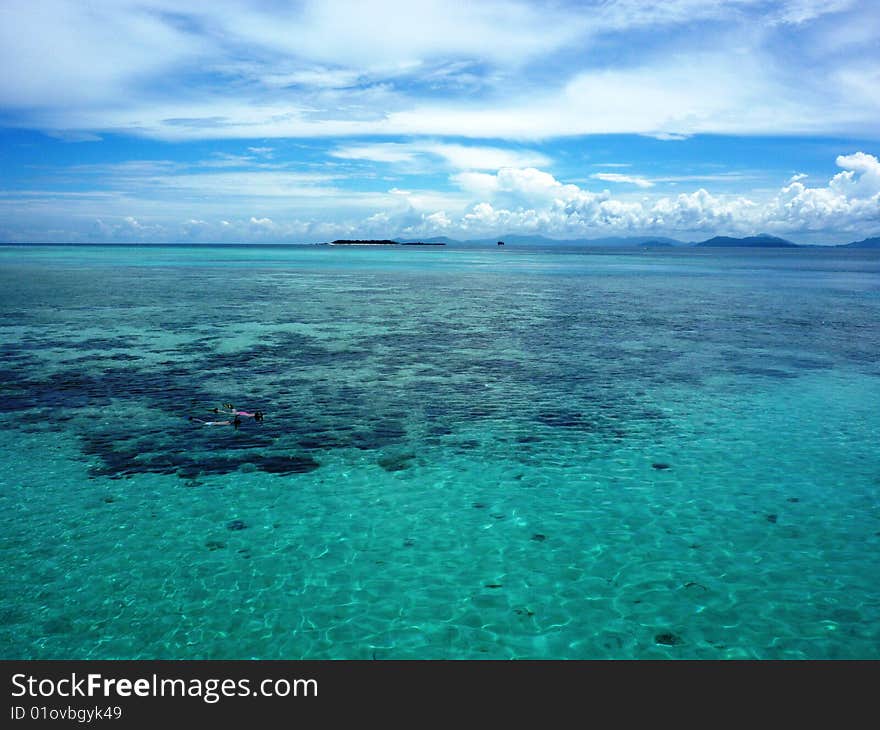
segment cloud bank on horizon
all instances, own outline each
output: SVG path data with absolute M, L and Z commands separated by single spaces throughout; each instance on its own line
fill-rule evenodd
M 506 233 L 532 233 L 558 237 L 649 234 L 681 237 L 766 231 L 810 242 L 838 242 L 880 233 L 880 7 L 871 0 L 715 0 L 531 2 L 524 0 L 449 3 L 438 0 L 341 0 L 185 2 L 181 0 L 37 0 L 0 5 L 0 182 L 0 238 L 15 241 L 316 241 L 345 236 L 483 237 Z

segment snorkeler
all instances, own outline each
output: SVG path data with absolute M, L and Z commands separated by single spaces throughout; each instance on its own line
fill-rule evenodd
M 237 416 L 243 416 L 252 418 L 256 421 L 261 422 L 263 421 L 263 413 L 260 409 L 253 412 L 242 411 L 238 410 L 234 410 L 233 413 Z
M 199 423 L 203 425 L 213 426 L 224 425 L 232 425 L 237 428 L 238 428 L 241 423 L 241 419 L 236 414 L 234 420 L 214 421 L 207 421 L 190 415 L 188 421 Z
M 242 416 L 252 418 L 259 422 L 263 422 L 264 414 L 260 409 L 253 412 L 249 412 L 241 410 L 237 410 L 232 404 L 224 403 L 223 408 L 231 412 L 231 414 L 237 416 L 235 417 Z M 214 408 L 212 412 L 219 413 L 219 409 Z

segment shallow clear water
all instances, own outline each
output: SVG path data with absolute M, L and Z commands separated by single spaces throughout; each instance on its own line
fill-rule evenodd
M 278 248 L 11 247 L 0 247 L 0 344 L 6 444 L 0 456 L 0 643 L 3 658 L 880 658 L 880 255 L 871 252 L 781 251 L 649 251 Z M 224 402 L 267 411 L 263 424 L 246 419 L 239 429 L 192 424 Z

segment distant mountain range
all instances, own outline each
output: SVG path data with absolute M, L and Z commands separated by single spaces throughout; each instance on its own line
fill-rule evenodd
M 876 249 L 880 248 L 880 237 L 874 237 L 870 238 L 867 238 L 861 241 L 853 242 L 843 246 L 847 248 L 870 249 Z
M 777 237 L 766 234 L 758 234 L 760 235 L 740 238 L 729 237 L 725 236 L 717 236 L 695 244 L 700 247 L 749 247 L 772 248 L 782 248 L 797 247 L 798 245 L 790 241 Z
M 615 237 L 564 239 L 553 239 L 539 235 L 510 234 L 505 236 L 482 239 L 458 240 L 442 236 L 417 239 L 425 243 L 442 243 L 456 245 L 495 246 L 499 240 L 509 245 L 534 246 L 582 246 L 605 247 L 672 246 L 686 246 L 690 244 L 675 239 L 653 236 Z M 398 237 L 397 241 L 403 243 L 417 240 Z
M 871 249 L 880 249 L 880 237 L 874 237 L 846 244 L 823 246 L 807 246 L 764 233 L 751 236 L 742 237 L 716 236 L 700 242 L 687 242 L 671 238 L 651 236 L 612 237 L 565 239 L 553 239 L 539 235 L 532 236 L 516 234 L 484 239 L 458 240 L 442 236 L 418 239 L 422 242 L 472 246 L 495 246 L 499 240 L 515 246 L 579 246 L 619 248 L 646 247 L 695 247 L 718 248 L 730 247 L 741 248 L 790 248 L 801 247 Z M 401 243 L 413 241 L 416 239 L 393 239 Z

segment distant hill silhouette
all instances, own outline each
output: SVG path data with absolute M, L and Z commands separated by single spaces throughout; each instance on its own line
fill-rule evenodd
M 331 242 L 331 245 L 398 245 L 397 241 L 386 239 L 379 240 L 373 239 L 338 239 Z
M 365 245 L 388 246 L 396 246 L 400 245 L 407 246 L 445 246 L 447 241 L 430 239 L 422 240 L 418 240 L 378 239 L 338 239 L 331 242 L 329 245 L 339 246 L 342 245 Z
M 540 235 L 508 234 L 489 238 L 463 240 L 440 236 L 417 239 L 399 237 L 392 240 L 352 240 L 344 239 L 333 241 L 332 245 L 408 245 L 490 246 L 495 248 L 499 239 L 509 246 L 573 247 L 620 248 L 654 248 L 691 247 L 722 248 L 726 247 L 747 248 L 792 248 L 796 247 L 825 248 L 880 249 L 880 236 L 844 244 L 819 246 L 795 243 L 786 239 L 767 234 L 742 237 L 716 236 L 700 242 L 688 242 L 661 236 L 612 236 L 593 238 L 555 239 Z
M 415 239 L 411 238 L 396 238 L 395 241 L 402 244 L 411 243 L 440 244 L 458 243 L 460 242 L 442 235 L 433 237 Z
M 773 248 L 784 248 L 797 247 L 798 245 L 790 241 L 778 237 L 765 234 L 740 238 L 724 236 L 717 236 L 695 244 L 697 247 L 750 247 Z
M 660 246 L 664 245 L 675 246 L 685 246 L 684 242 L 670 238 L 655 236 L 606 237 L 594 238 L 555 239 L 540 235 L 507 234 L 491 238 L 454 241 L 441 236 L 439 240 L 466 245 L 480 245 L 497 246 L 497 241 L 504 241 L 506 245 L 521 246 L 556 246 L 563 247 L 567 246 L 608 247 L 637 247 L 646 245 Z M 436 239 L 424 239 L 430 241 Z
M 842 247 L 864 249 L 876 249 L 880 248 L 880 237 L 870 237 L 872 238 L 867 238 L 861 241 L 853 242 L 847 244 L 843 244 Z

